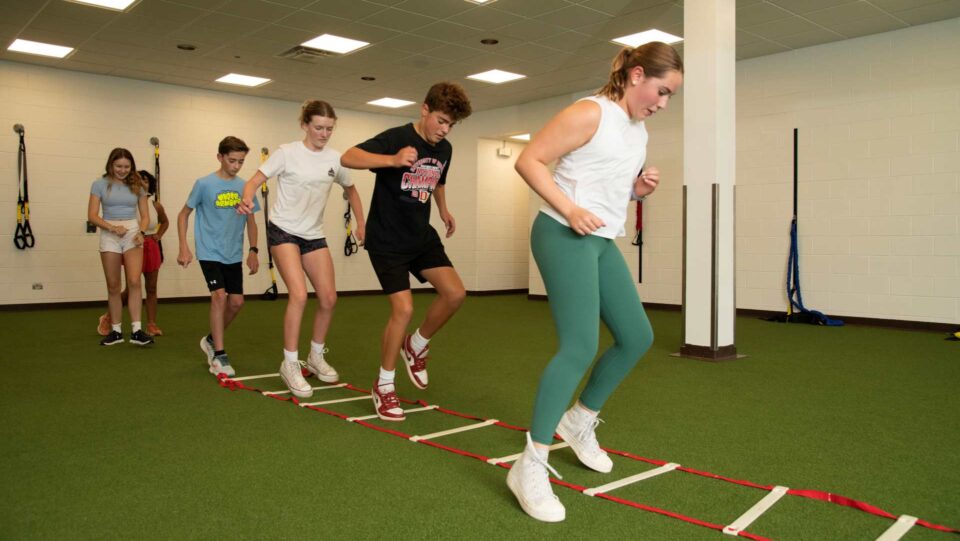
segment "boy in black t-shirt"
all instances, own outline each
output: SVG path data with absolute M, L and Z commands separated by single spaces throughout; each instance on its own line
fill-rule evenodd
M 377 175 L 366 228 L 366 248 L 384 292 L 388 294 L 391 306 L 391 315 L 383 335 L 380 374 L 373 386 L 372 395 L 377 414 L 383 420 L 401 421 L 405 418 L 395 391 L 395 368 L 398 349 L 404 361 L 408 375 L 417 388 L 426 389 L 428 384 L 427 367 L 428 342 L 459 308 L 465 297 L 465 290 L 460 278 L 446 254 L 438 234 L 430 224 L 431 199 L 435 198 L 448 238 L 455 232 L 455 220 L 446 207 L 445 185 L 453 148 L 445 138 L 454 125 L 472 114 L 471 106 L 463 88 L 454 83 L 443 82 L 432 86 L 426 96 L 417 122 L 390 129 L 346 151 L 341 158 L 341 166 L 357 169 L 369 169 Z M 429 281 L 439 294 L 431 305 L 422 324 L 412 335 L 406 334 L 413 312 L 413 303 L 408 274 L 412 274 L 422 283 Z

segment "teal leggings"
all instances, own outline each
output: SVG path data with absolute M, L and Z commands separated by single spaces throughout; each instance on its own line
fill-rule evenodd
M 606 325 L 614 337 L 614 344 L 604 352 L 591 371 L 588 383 L 580 396 L 580 401 L 589 409 L 599 411 L 609 397 L 653 343 L 653 332 L 634 285 L 632 276 L 619 249 L 612 240 L 591 235 L 581 236 L 546 214 L 540 213 L 534 223 L 531 233 L 531 248 L 546 288 L 559 342 L 559 349 L 545 369 L 541 377 L 535 401 L 531 432 L 532 440 L 542 444 L 552 444 L 555 430 L 577 387 L 590 367 L 598 350 L 600 318 Z

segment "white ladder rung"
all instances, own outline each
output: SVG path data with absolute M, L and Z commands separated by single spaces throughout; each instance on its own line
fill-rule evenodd
M 404 410 L 404 414 L 408 414 L 431 410 L 437 409 L 440 406 L 436 405 L 429 405 L 424 407 L 409 409 Z M 345 420 L 351 422 L 356 421 L 364 421 L 378 418 L 379 417 L 376 413 L 371 415 L 362 416 L 354 417 L 349 417 Z
M 340 388 L 345 387 L 348 383 L 342 383 L 340 384 L 330 385 L 314 387 L 311 387 L 312 390 L 320 390 Z M 274 395 L 288 394 L 292 392 L 288 388 L 287 390 L 273 391 L 263 391 L 262 394 L 267 396 Z
M 523 453 L 519 453 L 515 454 L 497 458 L 491 458 L 486 461 L 488 464 L 495 465 L 499 463 L 507 463 L 515 461 L 521 457 Z M 569 447 L 569 444 L 565 442 L 554 444 L 549 447 L 550 450 L 555 450 L 564 448 Z
M 617 488 L 654 477 L 674 470 L 681 465 L 674 463 L 668 463 L 662 466 L 631 476 L 600 486 L 593 488 L 589 488 L 583 491 L 584 495 L 593 496 L 599 493 L 605 493 Z
M 262 379 L 272 377 L 279 377 L 279 373 L 272 373 L 268 374 L 265 374 L 249 376 L 229 378 L 227 378 L 233 381 L 245 381 L 249 380 Z
M 789 489 L 783 486 L 775 486 L 768 494 L 732 523 L 723 529 L 723 533 L 729 535 L 736 536 L 775 504 L 781 498 L 786 494 Z
M 338 399 L 317 402 L 307 403 L 299 403 L 300 407 L 312 406 L 316 406 L 330 404 L 340 403 L 353 401 L 366 400 L 371 400 L 371 396 L 367 395 Z
M 907 515 L 901 515 L 881 536 L 877 538 L 877 541 L 896 541 L 900 539 L 914 526 L 918 519 L 919 518 Z
M 409 440 L 415 442 L 423 440 L 428 440 L 443 436 L 467 431 L 492 425 L 500 421 L 494 419 L 489 419 L 489 420 L 474 424 L 424 435 L 415 435 L 410 437 Z

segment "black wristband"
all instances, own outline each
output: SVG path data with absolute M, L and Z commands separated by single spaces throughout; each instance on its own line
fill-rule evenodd
M 259 251 L 257 247 L 256 246 L 252 246 L 249 248 L 249 252 L 252 252 L 256 254 L 259 254 Z

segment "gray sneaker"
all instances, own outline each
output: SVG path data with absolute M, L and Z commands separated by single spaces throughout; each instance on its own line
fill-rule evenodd
M 212 374 L 216 375 L 223 374 L 228 377 L 235 377 L 235 371 L 230 362 L 226 353 L 214 356 L 209 364 L 210 368 L 209 369 Z

